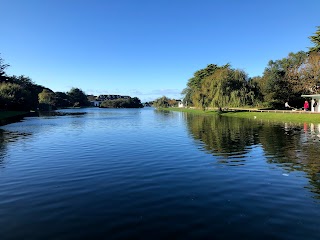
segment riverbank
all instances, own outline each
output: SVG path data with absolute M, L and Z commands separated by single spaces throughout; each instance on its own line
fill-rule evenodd
M 0 126 L 5 125 L 9 123 L 15 122 L 21 120 L 25 115 L 29 114 L 29 112 L 21 111 L 0 111 Z
M 259 112 L 239 111 L 225 111 L 220 113 L 222 116 L 233 117 L 252 119 L 259 121 L 264 120 L 279 122 L 305 123 L 320 123 L 320 114 L 310 114 L 310 112 L 306 112 L 294 113 L 282 111 L 274 112 Z M 185 112 L 197 114 L 209 115 L 214 114 L 218 114 L 218 112 L 213 110 L 205 111 L 204 111 L 197 109 L 174 108 L 168 108 L 168 110 L 175 111 Z

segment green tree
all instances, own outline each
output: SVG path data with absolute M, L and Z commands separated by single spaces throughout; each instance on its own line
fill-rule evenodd
M 317 30 L 314 34 L 314 35 L 309 37 L 309 38 L 314 45 L 313 47 L 309 47 L 309 52 L 318 52 L 319 54 L 320 50 L 320 26 L 317 26 Z
M 301 100 L 301 94 L 305 93 L 309 93 L 310 84 L 306 82 L 305 74 L 303 74 L 303 69 L 305 66 L 308 56 L 306 52 L 301 51 L 296 53 L 291 53 L 286 57 L 282 59 L 274 61 L 273 60 L 269 61 L 268 65 L 265 70 L 261 79 L 256 79 L 264 96 L 264 100 L 269 106 L 273 107 L 278 108 L 283 106 L 284 102 L 289 101 L 294 105 L 298 105 Z
M 181 95 L 185 96 L 183 98 L 183 104 L 186 106 L 193 106 L 192 95 L 193 90 L 190 87 L 186 87 L 181 93 Z
M 213 74 L 219 67 L 215 64 L 209 64 L 206 68 L 198 70 L 199 71 L 195 72 L 193 77 L 188 80 L 187 87 L 181 92 L 185 96 L 183 101 L 189 105 L 189 106 L 194 105 L 192 106 L 203 107 L 204 105 L 204 100 L 205 96 L 201 93 L 201 88 L 203 79 Z M 229 67 L 229 64 L 225 65 Z
M 80 107 L 86 106 L 90 106 L 90 102 L 88 100 L 86 95 L 81 89 L 77 88 L 72 88 L 67 94 L 69 97 L 70 103 L 71 101 L 72 106 L 82 106 Z
M 39 105 L 38 99 L 39 101 L 38 97 L 39 93 L 41 93 L 45 87 L 36 84 L 28 77 L 23 75 L 19 76 L 16 76 L 14 75 L 10 77 L 9 76 L 8 81 L 14 84 L 20 85 L 25 90 L 30 92 L 30 100 L 29 109 L 34 109 L 38 108 L 38 103 Z M 51 91 L 51 90 L 47 88 L 47 89 Z
M 51 105 L 53 104 L 55 96 L 54 92 L 50 91 L 52 90 L 47 89 L 43 89 L 41 93 L 38 94 L 39 99 L 39 103 L 43 103 Z
M 132 98 L 124 99 L 123 98 L 111 100 L 107 100 L 101 103 L 100 107 L 105 108 L 142 108 L 143 106 L 141 103 L 140 99 L 136 97 Z
M 189 79 L 187 86 L 183 91 L 184 96 L 184 102 L 192 105 L 198 108 L 202 108 L 204 110 L 209 107 L 236 107 L 256 104 L 256 99 L 259 99 L 259 90 L 256 83 L 250 81 L 246 73 L 242 70 L 234 69 L 228 64 L 221 66 L 210 64 L 204 69 L 200 70 L 195 73 L 193 78 Z
M 42 92 L 38 94 L 39 102 L 39 109 L 43 111 L 53 110 L 52 109 L 55 97 L 55 93 L 48 89 L 43 89 L 43 91 Z
M 134 98 L 129 98 L 129 104 L 130 108 L 143 108 L 143 106 L 140 99 L 136 97 L 132 97 Z
M 69 97 L 66 93 L 62 92 L 55 92 L 55 97 L 53 101 L 54 101 L 53 104 L 56 108 L 61 108 L 70 107 L 71 105 L 71 101 L 70 103 Z
M 168 97 L 164 96 L 160 98 L 158 98 L 153 102 L 153 106 L 160 108 L 165 108 L 169 107 L 169 103 L 170 99 Z
M 0 107 L 1 109 L 12 110 L 30 110 L 29 105 L 30 107 L 30 92 L 24 89 L 24 88 L 17 84 L 9 83 L 0 83 Z
M 316 94 L 320 92 L 320 52 L 310 52 L 305 62 L 301 68 L 300 71 L 300 78 L 303 79 L 303 84 L 302 93 L 306 93 L 310 92 L 312 94 Z
M 5 70 L 8 66 L 9 68 L 9 65 L 4 63 L 4 61 L 1 57 L 0 55 L 0 81 L 1 79 L 5 74 Z

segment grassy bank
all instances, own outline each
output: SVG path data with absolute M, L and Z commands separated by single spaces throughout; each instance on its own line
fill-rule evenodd
M 195 114 L 208 115 L 217 114 L 217 111 L 213 110 L 209 110 L 205 111 L 199 109 L 183 108 L 159 108 L 159 110 L 166 110 L 175 111 L 191 113 Z
M 224 116 L 231 117 L 245 118 L 252 119 L 259 121 L 263 120 L 279 122 L 283 122 L 302 123 L 306 122 L 307 123 L 320 123 L 320 114 L 300 113 L 288 113 L 276 112 L 278 113 L 270 112 L 224 112 L 220 115 Z M 217 114 L 217 111 L 203 111 L 198 109 L 194 109 L 172 108 L 168 108 L 168 110 L 186 112 L 198 114 L 210 115 L 211 114 Z
M 9 118 L 18 116 L 26 114 L 28 112 L 20 111 L 0 111 L 0 120 L 8 119 Z
M 233 117 L 246 118 L 258 120 L 265 120 L 278 122 L 282 122 L 303 123 L 320 123 L 320 114 L 299 113 L 281 113 L 261 112 L 229 112 L 221 114 L 224 116 Z

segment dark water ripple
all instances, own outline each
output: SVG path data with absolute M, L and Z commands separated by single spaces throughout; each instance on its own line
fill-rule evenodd
M 86 114 L 26 119 L 22 122 L 5 126 L 1 129 L 0 180 L 0 239 L 190 239 L 318 239 L 320 214 L 319 195 L 319 144 L 315 139 L 316 134 L 309 129 L 268 124 L 247 124 L 238 120 L 228 120 L 187 116 L 180 113 L 154 111 L 150 109 L 110 110 L 103 109 L 75 110 L 88 112 Z

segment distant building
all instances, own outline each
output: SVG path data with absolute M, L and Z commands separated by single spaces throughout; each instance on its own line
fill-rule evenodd
M 181 108 L 185 107 L 184 106 L 183 102 L 181 101 L 183 100 L 176 100 L 177 104 L 178 102 L 178 107 Z
M 120 98 L 125 99 L 129 99 L 131 97 L 129 96 L 120 96 Z
M 113 100 L 126 97 L 128 96 L 114 95 L 110 95 L 110 94 L 108 95 L 99 95 L 97 98 L 97 100 L 102 101 L 109 100 Z

